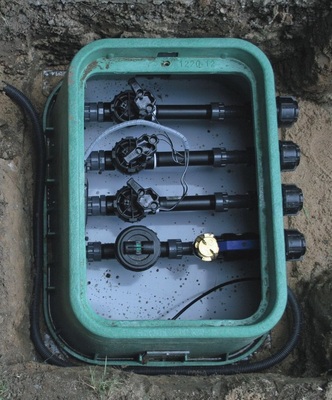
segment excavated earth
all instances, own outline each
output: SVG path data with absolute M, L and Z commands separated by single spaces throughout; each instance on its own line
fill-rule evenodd
M 332 72 L 332 5 L 330 0 L 177 0 L 173 1 L 155 0 L 126 1 L 122 0 L 0 0 L 0 80 L 13 84 L 29 96 L 39 112 L 42 112 L 48 94 L 55 83 L 45 76 L 45 71 L 64 71 L 76 52 L 85 44 L 101 38 L 156 37 L 234 37 L 248 40 L 261 48 L 271 60 L 275 73 L 277 92 L 297 96 L 300 106 L 300 119 L 292 128 L 280 130 L 280 138 L 294 141 L 301 147 L 302 157 L 300 165 L 293 173 L 283 174 L 283 181 L 295 183 L 304 191 L 305 207 L 299 215 L 285 220 L 285 224 L 304 233 L 307 241 L 307 253 L 302 262 L 288 263 L 289 284 L 296 294 L 304 310 L 305 324 L 300 345 L 284 362 L 263 373 L 229 376 L 195 377 L 167 376 L 151 377 L 122 372 L 118 370 L 93 367 L 58 368 L 42 363 L 35 352 L 29 336 L 29 310 L 32 288 L 32 229 L 31 222 L 35 159 L 31 139 L 31 127 L 17 107 L 4 94 L 0 93 L 0 338 L 0 398 L 37 399 L 219 399 L 332 399 L 331 363 L 332 359 Z M 278 349 L 287 335 L 287 318 L 271 334 L 271 343 L 261 353 L 261 357 L 270 355 Z

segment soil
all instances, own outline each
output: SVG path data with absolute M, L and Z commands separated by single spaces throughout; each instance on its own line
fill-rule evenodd
M 330 374 L 332 359 L 332 160 L 332 10 L 330 1 L 301 0 L 283 1 L 246 0 L 232 1 L 191 0 L 165 1 L 161 0 L 111 1 L 21 0 L 0 0 L 0 79 L 12 84 L 28 94 L 38 110 L 42 112 L 49 91 L 59 78 L 45 79 L 44 70 L 65 70 L 76 51 L 88 42 L 103 37 L 182 37 L 186 36 L 199 37 L 239 37 L 249 40 L 260 47 L 269 57 L 274 67 L 278 92 L 296 94 L 300 105 L 300 118 L 292 128 L 280 130 L 280 138 L 294 141 L 300 146 L 302 154 L 300 166 L 293 172 L 283 174 L 283 182 L 296 183 L 304 191 L 305 205 L 303 211 L 295 217 L 285 218 L 285 224 L 304 233 L 307 243 L 307 252 L 302 262 L 288 263 L 289 284 L 295 292 L 303 307 L 306 322 L 301 344 L 285 361 L 265 373 L 245 375 L 202 377 L 161 376 L 157 377 L 141 376 L 114 369 L 88 366 L 61 369 L 42 363 L 36 354 L 29 337 L 29 308 L 32 289 L 32 230 L 31 221 L 34 161 L 31 138 L 31 127 L 17 108 L 4 94 L 0 94 L 0 302 L 0 399 L 13 398 L 24 399 L 197 399 L 332 399 L 332 385 Z M 287 321 L 283 320 L 273 332 L 271 345 L 263 351 L 263 355 L 272 354 L 282 343 L 287 333 Z

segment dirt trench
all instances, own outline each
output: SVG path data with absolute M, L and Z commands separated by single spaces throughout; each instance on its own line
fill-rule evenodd
M 29 337 L 29 308 L 32 288 L 31 279 L 32 249 L 31 226 L 34 156 L 31 141 L 31 127 L 17 108 L 4 94 L 0 94 L 0 305 L 0 398 L 51 399 L 113 398 L 118 399 L 244 399 L 332 399 L 332 386 L 329 376 L 332 358 L 332 322 L 331 318 L 332 290 L 332 116 L 332 7 L 330 1 L 308 0 L 281 1 L 243 0 L 236 1 L 186 0 L 171 1 L 153 0 L 122 1 L 94 0 L 89 1 L 45 0 L 12 1 L 2 0 L 0 6 L 0 79 L 16 86 L 28 95 L 41 113 L 53 83 L 42 74 L 46 70 L 65 70 L 76 52 L 84 45 L 99 38 L 146 37 L 236 37 L 248 40 L 257 45 L 267 54 L 274 68 L 278 93 L 296 95 L 300 105 L 300 119 L 292 128 L 280 130 L 280 138 L 297 142 L 301 149 L 302 155 L 300 166 L 294 172 L 283 174 L 283 182 L 296 183 L 303 190 L 305 199 L 304 209 L 298 216 L 285 219 L 285 224 L 304 232 L 307 242 L 307 252 L 302 262 L 288 263 L 288 279 L 303 307 L 306 322 L 300 345 L 284 362 L 264 373 L 238 376 L 186 377 L 156 377 L 140 376 L 111 369 L 88 367 L 62 369 L 42 364 L 35 352 Z M 273 331 L 271 346 L 263 351 L 268 356 L 279 348 L 287 332 L 285 320 Z

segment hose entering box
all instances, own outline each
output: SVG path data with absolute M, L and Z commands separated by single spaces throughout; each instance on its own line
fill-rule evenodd
M 39 117 L 34 107 L 31 102 L 21 91 L 9 84 L 5 84 L 3 90 L 6 95 L 23 110 L 28 119 L 31 121 L 34 133 L 33 138 L 36 158 L 35 177 L 35 186 L 33 200 L 33 253 L 34 257 L 33 280 L 33 290 L 30 311 L 30 334 L 37 351 L 43 360 L 51 364 L 59 366 L 66 367 L 72 365 L 67 361 L 61 359 L 52 353 L 46 346 L 42 338 L 40 328 L 40 312 L 42 289 L 43 267 L 43 260 L 44 256 L 43 245 L 44 234 L 43 223 L 44 194 L 45 188 L 45 175 L 46 157 L 44 136 Z

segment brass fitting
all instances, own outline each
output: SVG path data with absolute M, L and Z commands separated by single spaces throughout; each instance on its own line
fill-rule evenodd
M 210 261 L 214 260 L 218 257 L 219 251 L 219 246 L 217 241 L 214 235 L 210 233 L 205 233 L 200 235 L 195 239 L 194 244 L 194 249 L 195 255 L 202 259 L 204 261 Z

